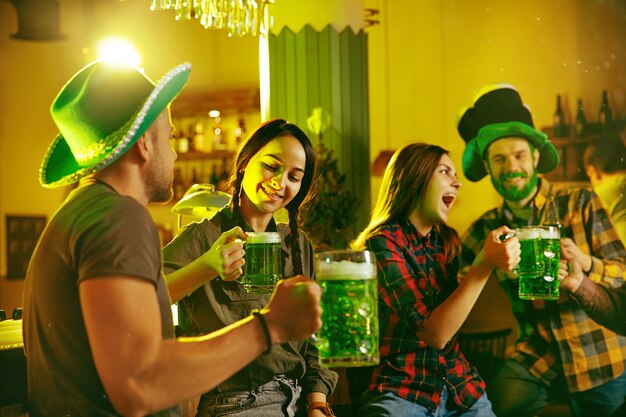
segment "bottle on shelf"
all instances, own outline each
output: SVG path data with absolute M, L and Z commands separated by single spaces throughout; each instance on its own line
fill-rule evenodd
M 185 187 L 184 182 L 182 177 L 182 173 L 180 168 L 175 168 L 174 173 L 172 186 L 173 190 L 173 198 L 174 202 L 179 201 L 183 196 L 185 192 Z
M 174 138 L 175 148 L 174 148 L 177 153 L 181 154 L 189 152 L 189 140 L 179 123 L 176 123 Z
M 601 130 L 605 130 L 612 127 L 612 112 L 608 102 L 608 94 L 607 90 L 604 90 L 602 96 L 602 102 L 599 114 L 599 122 Z
M 565 118 L 561 103 L 561 96 L 557 94 L 557 99 L 556 110 L 554 114 L 554 137 L 567 137 L 567 127 L 565 122 Z
M 222 128 L 221 122 L 222 122 L 219 110 L 211 110 L 208 115 L 213 118 L 213 150 L 219 150 L 226 149 L 226 144 L 224 132 Z
M 241 143 L 245 138 L 246 132 L 245 121 L 243 117 L 238 118 L 238 126 L 235 130 L 235 147 L 238 148 Z
M 217 170 L 217 163 L 216 163 L 214 164 L 213 165 L 212 170 L 210 178 L 210 183 L 216 186 L 216 189 L 220 179 L 219 178 Z
M 209 152 L 209 147 L 206 138 L 203 132 L 204 128 L 203 124 L 201 120 L 196 120 L 193 125 L 192 133 L 191 131 L 190 136 L 192 138 L 192 142 L 193 148 L 196 152 Z
M 577 137 L 580 137 L 586 135 L 588 130 L 587 125 L 586 116 L 585 118 L 583 103 L 582 99 L 578 99 L 577 105 L 577 112 L 575 122 L 575 132 Z

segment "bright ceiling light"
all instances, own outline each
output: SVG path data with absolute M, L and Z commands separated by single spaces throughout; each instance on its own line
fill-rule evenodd
M 139 53 L 131 42 L 121 37 L 108 37 L 98 43 L 96 47 L 98 59 L 106 60 L 115 63 L 122 63 L 131 65 L 135 67 L 139 67 L 141 60 Z

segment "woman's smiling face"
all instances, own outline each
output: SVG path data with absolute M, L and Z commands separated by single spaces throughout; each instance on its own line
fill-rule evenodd
M 272 213 L 281 208 L 285 207 L 300 191 L 302 179 L 304 175 L 306 160 L 306 154 L 303 146 L 294 136 L 286 135 L 275 138 L 257 152 L 249 161 L 244 170 L 242 185 L 245 195 L 251 204 L 263 213 Z

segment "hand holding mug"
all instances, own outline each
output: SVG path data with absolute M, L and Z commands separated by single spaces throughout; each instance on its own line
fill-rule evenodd
M 243 242 L 248 235 L 238 226 L 223 233 L 203 256 L 205 263 L 219 275 L 224 281 L 232 281 L 238 278 L 243 272 L 244 258 L 245 252 Z
M 322 324 L 321 319 L 322 311 L 320 306 L 321 294 L 321 288 L 316 282 L 299 274 L 298 276 L 278 282 L 268 304 L 262 311 L 268 325 L 273 344 L 278 344 L 290 341 L 303 340 L 319 330 Z

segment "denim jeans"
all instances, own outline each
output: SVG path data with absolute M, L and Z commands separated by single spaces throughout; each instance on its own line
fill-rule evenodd
M 294 417 L 298 411 L 297 403 L 302 389 L 297 380 L 277 375 L 275 379 L 251 391 L 234 392 L 226 393 L 212 392 L 204 394 L 201 398 L 198 407 L 196 417 L 215 417 L 222 416 L 253 417 L 270 417 L 279 416 Z
M 396 417 L 400 416 L 423 417 L 454 417 L 458 416 L 471 417 L 496 417 L 491 408 L 491 404 L 485 393 L 469 410 L 461 410 L 455 407 L 453 400 L 449 398 L 447 389 L 444 387 L 442 392 L 440 404 L 434 412 L 429 411 L 426 407 L 406 400 L 391 392 L 381 393 L 368 391 L 364 393 L 361 399 L 361 406 L 359 412 L 359 417 Z
M 536 415 L 547 405 L 550 388 L 529 373 L 524 367 L 514 360 L 508 359 L 491 385 L 487 387 L 492 401 L 494 410 L 498 417 L 531 417 Z M 610 417 L 624 401 L 626 394 L 626 372 L 613 381 L 583 392 L 569 394 L 569 402 L 575 416 L 584 417 L 589 416 Z

